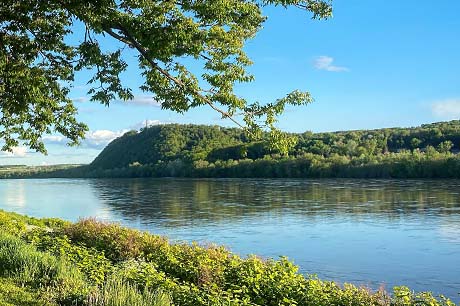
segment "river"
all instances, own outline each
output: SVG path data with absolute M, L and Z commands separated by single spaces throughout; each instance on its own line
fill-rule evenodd
M 390 289 L 396 285 L 406 285 L 415 290 L 442 293 L 458 302 L 460 289 L 460 180 L 321 180 L 201 179 L 44 179 L 40 180 L 0 180 L 0 209 L 38 217 L 57 217 L 73 221 L 90 216 L 109 221 L 115 221 L 130 227 L 168 236 L 172 241 L 193 241 L 222 244 L 240 255 L 255 254 L 267 258 L 286 256 L 298 265 L 302 273 L 315 274 L 322 279 L 334 280 L 340 283 L 348 282 L 373 288 L 383 287 Z

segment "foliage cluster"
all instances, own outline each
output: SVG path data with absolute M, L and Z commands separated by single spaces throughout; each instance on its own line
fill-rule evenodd
M 134 131 L 128 133 L 110 143 L 92 164 L 93 168 L 111 169 L 138 165 L 152 165 L 169 162 L 178 161 L 188 164 L 194 161 L 202 161 L 213 162 L 218 161 L 250 159 L 255 160 L 270 156 L 279 156 L 281 152 L 269 147 L 268 142 L 251 142 L 241 129 L 212 126 L 184 125 L 171 124 L 145 128 L 138 133 Z M 389 153 L 397 153 L 403 151 L 439 152 L 441 153 L 456 152 L 460 151 L 460 121 L 453 121 L 425 125 L 415 128 L 401 128 L 323 133 L 314 134 L 309 132 L 298 134 L 293 134 L 297 139 L 297 144 L 289 151 L 289 156 L 297 157 L 309 153 L 326 157 L 337 155 L 349 157 L 374 156 Z
M 129 177 L 167 177 L 276 177 L 289 178 L 316 177 L 338 177 L 417 178 L 460 177 L 460 159 L 457 153 L 460 148 L 460 121 L 452 121 L 405 129 L 400 128 L 312 134 L 312 133 L 296 134 L 297 143 L 292 149 L 289 156 L 281 155 L 279 151 L 273 150 L 265 142 L 251 142 L 241 130 L 215 126 L 173 125 L 158 126 L 145 129 L 138 133 L 131 132 L 109 144 L 88 168 L 81 169 L 82 176 Z
M 306 133 L 294 135 L 298 142 L 286 156 L 269 147 L 267 142 L 252 142 L 241 129 L 212 126 L 180 125 L 175 124 L 150 127 L 137 132 L 129 132 L 110 143 L 90 165 L 53 171 L 38 171 L 24 176 L 49 177 L 258 177 L 273 178 L 340 177 L 363 178 L 460 178 L 460 121 L 452 121 L 425 125 L 415 128 L 400 129 L 402 128 L 326 133 Z M 21 177 L 13 172 L 8 172 L 11 177 Z
M 63 164 L 61 165 L 54 165 L 38 166 L 16 165 L 8 165 L 0 166 L 0 178 L 5 178 L 26 177 L 35 175 L 39 172 L 42 176 L 48 173 L 54 173 L 71 169 L 82 166 L 77 164 Z
M 2 0 L 0 5 L 0 135 L 2 150 L 10 150 L 21 143 L 41 152 L 46 152 L 42 136 L 55 132 L 62 134 L 73 145 L 83 138 L 88 127 L 76 119 L 77 109 L 69 95 L 77 72 L 89 70 L 88 93 L 90 100 L 107 105 L 116 100 L 128 101 L 134 98 L 133 90 L 127 84 L 124 74 L 133 58 L 137 59 L 138 71 L 142 78 L 139 90 L 150 94 L 153 100 L 163 108 L 182 113 L 194 107 L 208 106 L 257 138 L 264 127 L 271 131 L 272 144 L 282 150 L 286 150 L 291 141 L 275 127 L 277 116 L 281 114 L 287 105 L 303 105 L 313 101 L 309 93 L 296 90 L 275 101 L 248 101 L 234 92 L 235 83 L 251 82 L 255 77 L 246 69 L 253 63 L 244 51 L 245 43 L 254 37 L 267 19 L 262 12 L 262 8 L 268 5 L 293 6 L 309 12 L 313 19 L 325 19 L 332 16 L 331 0 L 261 0 L 147 1 L 129 0 L 113 1 L 105 0 L 85 1 L 53 0 Z
M 31 219 L 0 211 L 0 228 L 3 232 L 0 236 L 0 296 L 9 295 L 3 305 L 91 305 L 95 306 L 136 305 L 249 305 L 253 306 L 260 305 L 369 305 L 394 306 L 413 305 L 456 306 L 444 297 L 435 298 L 431 293 L 414 293 L 405 287 L 397 287 L 392 296 L 382 291 L 374 292 L 368 289 L 347 284 L 341 286 L 333 282 L 319 280 L 314 276 L 307 277 L 299 273 L 296 266 L 285 258 L 265 260 L 255 256 L 242 258 L 219 246 L 203 246 L 183 243 L 173 244 L 162 237 L 91 219 L 72 223 Z M 98 268 L 101 264 L 107 268 Z
M 272 178 L 340 177 L 363 178 L 460 178 L 460 120 L 423 125 L 416 128 L 401 128 L 325 133 L 306 133 L 290 135 L 298 140 L 287 156 L 269 146 L 270 141 L 252 142 L 241 129 L 212 126 L 184 125 L 171 124 L 144 128 L 139 132 L 131 131 L 110 143 L 90 165 L 82 166 L 77 165 L 29 168 L 17 167 L 0 169 L 0 177 L 6 178 L 25 177 L 261 177 Z

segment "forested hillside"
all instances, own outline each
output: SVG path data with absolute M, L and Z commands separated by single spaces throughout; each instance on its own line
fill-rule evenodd
M 248 142 L 241 130 L 236 129 L 223 128 L 216 126 L 181 125 L 171 124 L 150 127 L 142 129 L 140 132 L 134 131 L 129 132 L 118 138 L 109 144 L 93 162 L 91 166 L 95 168 L 100 168 L 107 169 L 125 167 L 131 165 L 149 165 L 165 162 L 175 161 L 188 162 L 195 160 L 206 160 L 209 154 L 214 150 L 228 147 Z
M 138 131 L 131 131 L 109 144 L 85 171 L 85 176 L 151 176 L 216 177 L 460 177 L 460 161 L 456 153 L 460 150 L 460 120 L 422 125 L 415 128 L 390 128 L 374 130 L 364 130 L 324 133 L 316 133 L 307 132 L 297 135 L 298 142 L 291 150 L 289 156 L 282 156 L 268 147 L 264 142 L 250 142 L 241 129 L 214 126 L 180 125 L 175 124 L 155 126 Z
M 241 129 L 214 126 L 169 124 L 145 128 L 140 131 L 130 131 L 110 143 L 90 165 L 82 166 L 75 165 L 51 167 L 6 167 L 0 170 L 0 178 L 35 177 L 224 177 L 313 178 L 327 177 L 360 178 L 460 178 L 460 120 L 428 124 L 413 128 L 393 128 L 322 133 L 307 132 L 295 135 L 298 143 L 290 150 L 288 157 L 270 149 L 267 142 L 251 142 Z

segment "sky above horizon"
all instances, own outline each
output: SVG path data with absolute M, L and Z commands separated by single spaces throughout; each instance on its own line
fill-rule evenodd
M 249 68 L 257 80 L 251 83 L 237 86 L 235 92 L 251 101 L 270 102 L 295 89 L 309 90 L 316 102 L 304 107 L 289 108 L 280 118 L 279 127 L 285 131 L 298 132 L 311 131 L 315 132 L 392 127 L 409 127 L 434 122 L 460 118 L 460 19 L 457 15 L 460 10 L 460 0 L 433 1 L 423 0 L 384 0 L 364 1 L 352 0 L 344 1 L 334 0 L 334 17 L 326 21 L 313 21 L 301 10 L 295 8 L 267 7 L 264 12 L 268 19 L 263 28 L 254 39 L 248 42 L 245 49 L 255 64 Z M 65 139 L 58 135 L 50 135 L 44 138 L 48 151 L 47 156 L 32 151 L 22 146 L 15 148 L 13 153 L 0 152 L 0 165 L 13 164 L 38 165 L 68 163 L 90 163 L 107 143 L 127 131 L 149 125 L 167 123 L 188 123 L 233 126 L 228 120 L 222 120 L 217 113 L 205 107 L 192 110 L 182 115 L 162 109 L 154 101 L 152 97 L 135 88 L 142 83 L 141 77 L 136 69 L 129 69 L 125 76 L 135 95 L 135 100 L 128 102 L 113 102 L 109 108 L 89 101 L 86 94 L 88 74 L 82 74 L 76 80 L 71 95 L 79 111 L 78 118 L 89 126 L 90 130 L 80 147 L 67 147 Z

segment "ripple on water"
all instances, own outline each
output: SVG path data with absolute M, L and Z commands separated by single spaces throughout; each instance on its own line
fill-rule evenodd
M 46 216 L 75 220 L 79 217 L 95 216 L 105 220 L 119 221 L 126 225 L 166 235 L 175 241 L 196 241 L 222 243 L 241 255 L 255 253 L 267 258 L 286 255 L 300 266 L 302 272 L 316 273 L 322 278 L 365 285 L 375 289 L 384 284 L 388 287 L 404 284 L 416 290 L 431 290 L 456 298 L 460 287 L 460 267 L 458 261 L 460 251 L 460 181 L 400 180 L 257 180 L 218 179 L 196 180 L 157 179 L 115 180 L 5 180 L 0 182 L 0 208 L 41 217 Z

